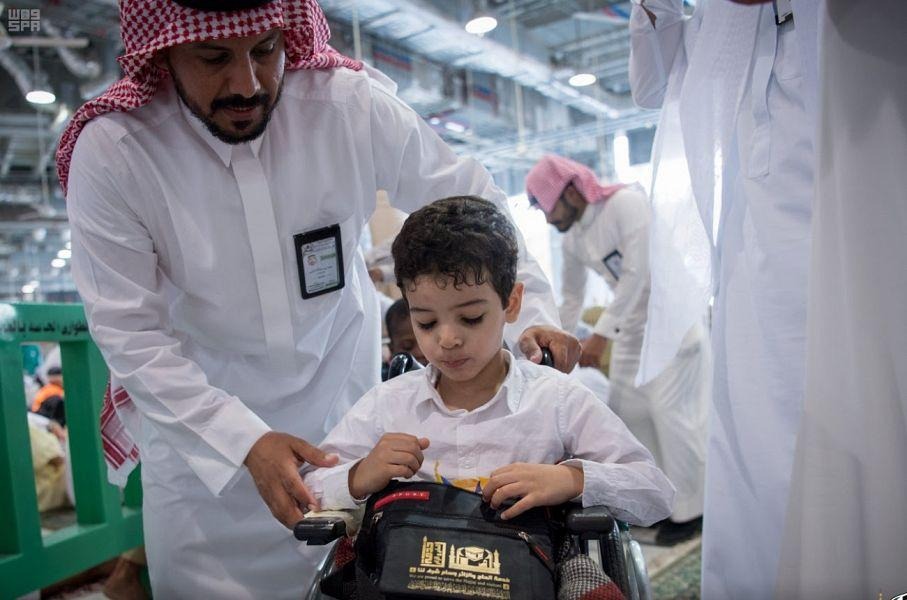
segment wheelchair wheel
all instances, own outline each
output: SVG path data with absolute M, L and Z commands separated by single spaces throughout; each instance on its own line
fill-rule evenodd
M 634 600 L 652 600 L 652 593 L 645 560 L 641 547 L 637 541 L 630 538 L 628 533 L 626 542 L 628 562 L 627 560 L 629 582 L 635 594 L 630 597 Z

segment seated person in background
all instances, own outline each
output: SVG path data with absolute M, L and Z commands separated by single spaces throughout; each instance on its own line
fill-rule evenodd
M 52 367 L 47 370 L 47 384 L 40 389 L 35 396 L 32 403 L 31 411 L 44 416 L 55 421 L 61 426 L 65 426 L 64 393 L 62 371 L 61 367 Z
M 426 365 L 427 361 L 417 342 L 411 321 L 408 308 L 405 300 L 399 299 L 390 306 L 385 317 L 386 327 L 389 339 L 389 348 L 392 355 L 403 352 L 411 354 L 420 364 Z
M 30 446 L 39 512 L 73 505 L 71 485 L 66 456 L 66 431 L 56 422 L 33 413 L 28 420 Z
M 339 466 L 306 471 L 305 481 L 324 509 L 355 508 L 358 501 L 384 488 L 393 478 L 443 482 L 483 494 L 494 508 L 514 501 L 500 516 L 509 519 L 531 508 L 581 499 L 584 506 L 607 505 L 617 518 L 645 526 L 670 515 L 674 489 L 646 450 L 609 408 L 570 376 L 515 357 L 502 347 L 504 325 L 518 318 L 524 286 L 516 281 L 517 246 L 512 223 L 491 203 L 473 196 L 442 199 L 410 215 L 393 245 L 396 278 L 407 304 L 415 336 L 430 366 L 381 383 L 362 397 L 325 439 L 320 447 L 339 456 Z

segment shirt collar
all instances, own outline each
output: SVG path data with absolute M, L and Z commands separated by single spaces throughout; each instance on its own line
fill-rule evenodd
M 177 97 L 176 101 L 179 105 L 181 113 L 192 129 L 214 152 L 223 163 L 225 167 L 229 167 L 231 162 L 233 151 L 237 145 L 229 144 L 219 139 L 210 133 L 202 121 L 192 113 L 182 100 Z M 265 133 L 248 143 L 253 155 L 258 158 L 261 145 L 266 131 Z
M 515 413 L 519 408 L 524 386 L 525 379 L 514 356 L 505 348 L 504 353 L 508 368 L 505 378 L 497 392 L 487 403 L 472 411 L 468 412 L 462 409 L 452 410 L 446 406 L 437 391 L 436 385 L 440 372 L 435 366 L 430 364 L 424 371 L 422 397 L 421 402 L 433 402 L 437 408 L 446 414 L 456 415 L 477 413 L 486 410 L 499 403 L 503 397 L 510 412 Z
M 582 215 L 577 224 L 584 230 L 590 227 L 594 222 L 600 210 L 606 203 L 597 203 L 595 204 L 587 204 Z

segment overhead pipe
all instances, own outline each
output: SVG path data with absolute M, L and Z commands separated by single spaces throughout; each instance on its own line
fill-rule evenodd
M 78 77 L 85 79 L 93 79 L 98 77 L 101 72 L 101 67 L 99 63 L 95 61 L 82 58 L 71 49 L 62 45 L 57 45 L 55 48 L 63 63 L 70 72 Z M 41 23 L 42 31 L 55 38 L 64 38 L 59 28 L 47 19 L 43 19 Z

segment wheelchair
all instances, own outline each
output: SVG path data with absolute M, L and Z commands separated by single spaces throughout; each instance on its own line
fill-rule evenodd
M 631 537 L 628 524 L 613 518 L 606 507 L 599 506 L 584 508 L 577 504 L 569 503 L 563 507 L 563 517 L 566 534 L 572 538 L 574 546 L 599 566 L 617 586 L 627 600 L 651 600 L 652 594 L 644 557 L 639 543 Z M 321 583 L 336 573 L 339 544 L 334 543 L 347 535 L 348 527 L 353 524 L 350 516 L 328 515 L 308 517 L 294 527 L 294 536 L 310 545 L 334 544 L 321 564 L 320 571 L 305 597 L 309 600 L 346 600 L 323 592 Z M 394 356 L 390 361 L 389 378 L 422 367 L 410 355 L 402 353 Z M 542 364 L 554 365 L 549 352 L 545 349 Z

